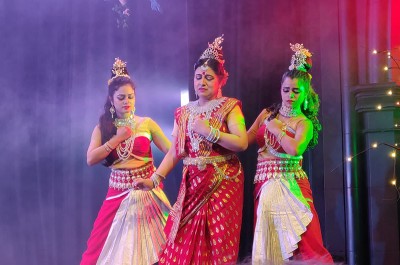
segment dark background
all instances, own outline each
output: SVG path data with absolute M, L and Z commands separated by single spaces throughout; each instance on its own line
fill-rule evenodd
M 168 137 L 172 130 L 174 109 L 180 106 L 181 91 L 189 91 L 193 100 L 193 65 L 209 42 L 223 33 L 225 40 L 223 44 L 227 70 L 230 76 L 223 94 L 241 99 L 248 128 L 263 108 L 280 100 L 280 77 L 290 64 L 291 51 L 288 43 L 303 43 L 313 54 L 313 84 L 322 101 L 320 119 L 324 127 L 317 147 L 305 155 L 305 167 L 309 174 L 320 219 L 325 244 L 338 262 L 345 259 L 346 243 L 343 183 L 343 147 L 341 107 L 340 40 L 339 27 L 340 1 L 285 0 L 275 1 L 254 0 L 244 1 L 220 0 L 158 0 L 163 12 L 152 11 L 148 0 L 127 0 L 131 11 L 127 29 L 117 28 L 117 16 L 111 9 L 116 2 L 97 0 L 18 0 L 12 1 L 0 0 L 0 84 L 1 92 L 0 121 L 2 126 L 0 141 L 1 156 L 0 201 L 0 258 L 2 264 L 56 264 L 63 265 L 78 264 L 96 216 L 107 190 L 109 170 L 99 165 L 92 167 L 86 166 L 86 152 L 92 131 L 101 113 L 106 97 L 107 83 L 114 58 L 119 57 L 128 63 L 128 69 L 137 86 L 136 113 L 141 116 L 150 116 L 160 125 Z M 253 208 L 252 180 L 256 162 L 256 147 L 252 146 L 240 155 L 246 174 L 244 211 L 240 254 L 242 258 L 251 255 Z M 168 176 L 164 189 L 173 204 L 175 200 L 181 177 L 179 166 Z M 154 148 L 156 165 L 162 160 L 162 154 Z

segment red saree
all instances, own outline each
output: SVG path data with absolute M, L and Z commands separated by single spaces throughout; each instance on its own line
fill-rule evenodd
M 239 160 L 232 152 L 217 145 L 202 139 L 198 142 L 199 150 L 193 148 L 193 136 L 189 135 L 188 124 L 191 115 L 198 114 L 191 110 L 190 102 L 188 105 L 178 109 L 175 117 L 179 127 L 176 150 L 178 155 L 184 158 L 183 176 L 177 200 L 169 216 L 165 230 L 167 237 L 167 244 L 159 259 L 159 264 L 236 264 L 238 253 L 242 215 L 243 193 L 243 174 Z M 222 98 L 215 100 L 215 105 L 200 114 L 207 117 L 214 127 L 224 132 L 228 132 L 226 121 L 227 115 L 237 105 L 241 106 L 239 100 L 228 98 Z

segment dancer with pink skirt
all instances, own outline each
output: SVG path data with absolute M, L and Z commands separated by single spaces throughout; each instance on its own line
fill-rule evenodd
M 104 165 L 111 168 L 108 193 L 98 215 L 81 261 L 81 265 L 104 264 L 121 265 L 147 265 L 157 263 L 159 253 L 165 244 L 166 239 L 164 228 L 170 208 L 170 204 L 160 185 L 152 189 L 139 190 L 135 184 L 136 179 L 148 179 L 155 171 L 152 155 L 151 145 L 152 141 L 162 152 L 167 153 L 171 144 L 159 126 L 151 118 L 135 116 L 135 87 L 126 69 L 126 63 L 117 58 L 113 66 L 112 75 L 108 85 L 108 94 L 104 108 L 104 112 L 100 118 L 99 123 L 94 129 L 87 154 L 87 162 L 90 166 L 104 161 Z

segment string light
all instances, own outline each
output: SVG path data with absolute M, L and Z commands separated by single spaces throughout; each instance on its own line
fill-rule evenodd
M 387 93 L 387 95 L 391 96 L 393 94 L 392 90 L 389 90 Z
M 381 110 L 382 108 L 382 106 L 380 104 L 376 106 L 377 111 L 378 110 Z
M 398 101 L 397 100 L 396 105 L 400 105 L 400 101 Z
M 385 71 L 388 71 L 390 69 L 400 69 L 400 65 L 398 63 L 399 59 L 394 58 L 391 53 L 391 50 L 384 50 L 379 51 L 375 49 L 373 49 L 372 52 L 373 55 L 382 54 L 380 53 L 385 53 L 388 59 L 390 59 L 394 62 L 395 66 L 396 67 L 392 67 L 386 66 L 382 69 Z M 399 48 L 395 47 L 397 48 L 391 49 L 393 50 Z
M 375 142 L 370 145 L 372 146 L 368 148 L 363 150 L 352 156 L 347 156 L 346 161 L 350 163 L 351 162 L 353 158 L 357 157 L 362 154 L 372 149 L 375 149 L 382 145 L 389 147 L 395 150 L 389 155 L 394 158 L 396 157 L 396 151 L 399 150 L 400 152 L 400 148 L 399 148 L 397 143 L 393 144 L 389 144 L 384 142 L 378 143 L 379 142 Z M 393 176 L 389 181 L 389 182 L 395 189 L 397 193 L 397 201 L 400 201 L 400 191 L 398 187 L 397 188 L 396 176 L 396 172 L 394 168 Z M 331 173 L 335 171 L 336 169 L 340 168 L 340 164 L 330 171 Z M 394 159 L 394 164 L 395 162 L 396 164 L 396 159 Z M 395 164 L 394 165 L 395 168 Z

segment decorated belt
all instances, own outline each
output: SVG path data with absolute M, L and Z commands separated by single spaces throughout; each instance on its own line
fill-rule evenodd
M 291 158 L 289 159 L 271 159 L 259 160 L 257 164 L 257 168 L 254 180 L 254 183 L 262 182 L 271 178 L 278 179 L 283 177 L 287 179 L 294 178 L 302 179 L 303 178 L 307 178 L 306 174 L 302 168 L 301 163 L 302 160 L 299 158 Z
M 227 155 L 216 156 L 204 157 L 185 157 L 183 160 L 183 164 L 186 165 L 194 165 L 199 167 L 203 167 L 208 164 L 213 164 L 227 161 L 235 157 L 235 155 L 234 154 L 231 154 Z
M 156 169 L 153 164 L 154 163 L 149 163 L 141 167 L 132 169 L 112 169 L 109 180 L 109 186 L 110 188 L 119 189 L 128 189 L 133 188 L 133 186 L 132 181 L 137 178 L 149 178 L 151 175 Z

